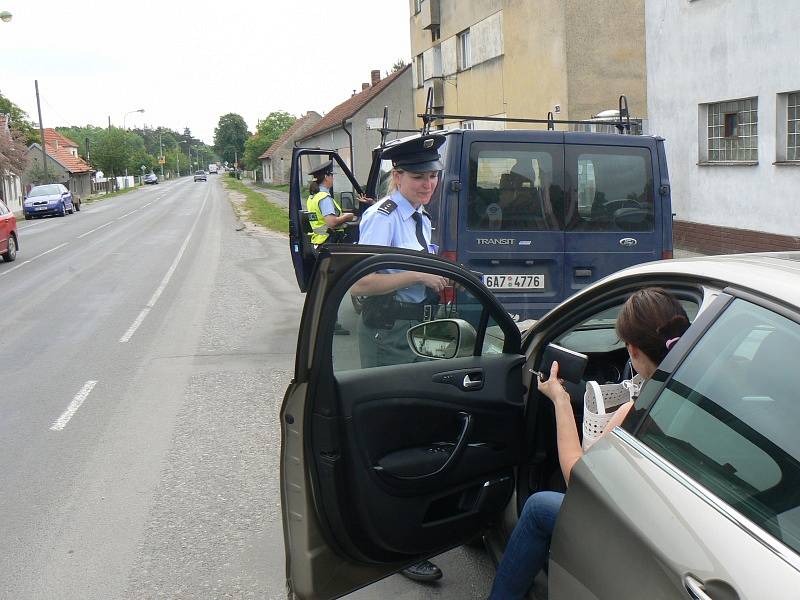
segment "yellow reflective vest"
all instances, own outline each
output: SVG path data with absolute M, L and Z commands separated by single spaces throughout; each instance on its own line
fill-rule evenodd
M 311 244 L 318 245 L 323 243 L 329 238 L 329 228 L 325 221 L 320 209 L 319 205 L 322 200 L 331 194 L 326 191 L 321 191 L 308 198 L 306 207 L 308 212 L 314 213 L 314 216 L 310 223 L 312 229 L 311 238 Z M 342 210 L 332 195 L 330 195 L 338 216 L 342 214 Z M 344 230 L 342 226 L 336 230 Z

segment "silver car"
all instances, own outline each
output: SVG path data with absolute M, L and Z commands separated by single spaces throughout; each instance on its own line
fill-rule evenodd
M 584 289 L 536 322 L 523 336 L 506 311 L 473 274 L 439 257 L 395 249 L 381 255 L 357 246 L 322 250 L 305 303 L 294 376 L 282 406 L 281 488 L 288 586 L 300 598 L 335 598 L 481 535 L 497 558 L 528 495 L 538 490 L 564 490 L 557 459 L 552 406 L 530 379 L 550 341 L 590 356 L 584 379 L 612 383 L 631 376 L 626 349 L 614 332 L 615 317 L 631 291 L 656 284 L 669 290 L 683 303 L 693 323 L 645 385 L 626 421 L 594 445 L 574 469 L 552 542 L 548 581 L 550 599 L 735 598 L 795 599 L 800 589 L 800 405 L 800 252 L 669 260 L 627 268 Z M 389 366 L 368 367 L 363 359 L 349 290 L 363 275 L 386 268 L 440 274 L 455 283 L 430 310 L 435 323 L 410 328 L 408 338 L 417 351 Z M 585 381 L 567 385 L 580 426 Z M 337 320 L 354 335 L 333 336 Z

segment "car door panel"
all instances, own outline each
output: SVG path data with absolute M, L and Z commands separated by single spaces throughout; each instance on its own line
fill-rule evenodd
M 322 248 L 306 300 L 299 336 L 295 378 L 286 395 L 281 414 L 283 429 L 281 471 L 288 584 L 299 598 L 333 598 L 473 538 L 508 503 L 514 488 L 513 468 L 519 463 L 524 432 L 524 389 L 522 373 L 525 358 L 520 353 L 520 331 L 503 308 L 474 275 L 448 261 L 419 252 L 393 249 L 373 257 L 376 248 L 339 246 Z M 353 283 L 371 271 L 388 268 L 408 270 L 418 269 L 448 277 L 472 295 L 483 310 L 472 356 L 366 368 L 334 369 L 332 340 L 337 314 Z M 502 353 L 480 356 L 485 327 L 490 321 L 503 332 Z
M 554 533 L 549 574 L 550 599 L 683 598 L 690 597 L 685 586 L 698 582 L 713 599 L 759 598 L 766 597 L 777 600 L 796 598 L 800 579 L 797 556 L 786 549 L 787 560 L 778 559 L 779 546 L 770 546 L 749 532 L 746 519 L 736 520 L 715 506 L 711 495 L 704 495 L 702 487 L 686 478 L 631 436 L 618 428 L 595 445 L 574 468 L 569 487 Z M 625 576 L 610 577 L 609 573 L 624 572 Z
M 485 384 L 482 389 L 467 391 L 446 382 L 435 382 L 444 369 L 440 362 L 417 363 L 386 368 L 347 372 L 337 376 L 348 445 L 357 450 L 346 460 L 347 477 L 352 487 L 349 494 L 358 507 L 360 524 L 375 531 L 384 552 L 423 554 L 441 547 L 443 538 L 472 529 L 468 524 L 502 508 L 510 496 L 511 470 L 519 460 L 523 409 L 520 371 L 524 360 L 521 356 L 496 355 L 447 361 L 448 368 L 482 374 Z M 472 419 L 463 451 L 449 467 L 437 473 L 447 462 L 464 427 L 465 418 Z M 482 486 L 502 476 L 508 477 L 508 485 L 501 485 L 488 496 L 479 497 Z

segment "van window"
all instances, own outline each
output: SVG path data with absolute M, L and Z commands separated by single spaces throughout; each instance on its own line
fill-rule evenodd
M 561 231 L 563 222 L 563 163 L 561 146 L 551 144 L 505 143 L 476 143 L 471 145 L 468 199 L 468 230 L 519 231 Z
M 603 146 L 570 146 L 567 151 L 568 170 L 576 183 L 567 210 L 567 229 L 581 231 L 654 231 L 654 203 L 653 176 L 650 152 L 647 148 L 627 148 Z

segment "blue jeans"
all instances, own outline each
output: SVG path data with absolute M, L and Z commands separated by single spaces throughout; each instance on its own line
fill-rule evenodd
M 532 585 L 537 574 L 544 566 L 547 559 L 552 535 L 564 496 L 562 493 L 547 491 L 534 494 L 528 498 L 506 548 L 501 562 L 498 568 L 490 596 L 490 600 L 503 600 L 524 599 Z

